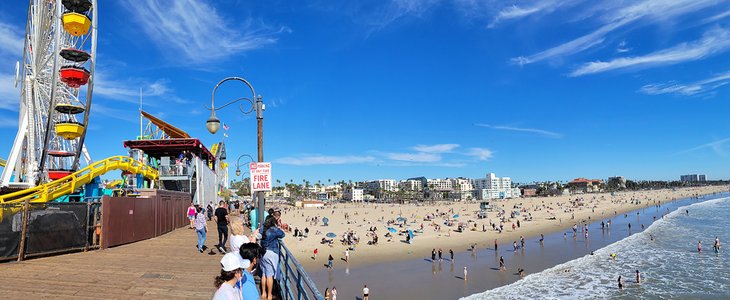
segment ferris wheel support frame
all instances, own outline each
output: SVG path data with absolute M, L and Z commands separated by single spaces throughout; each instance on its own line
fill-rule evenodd
M 51 133 L 53 129 L 53 120 L 52 116 L 56 105 L 57 81 L 58 71 L 57 73 L 60 58 L 60 54 L 58 53 L 61 40 L 61 16 L 63 11 L 63 7 L 60 0 L 56 0 L 56 12 L 55 19 L 56 26 L 54 32 L 54 37 L 55 41 L 54 45 L 55 49 L 52 75 L 51 80 L 52 88 L 50 92 L 50 103 L 48 111 L 48 115 L 44 140 L 43 143 L 43 148 L 40 160 L 39 170 L 44 170 L 47 158 Z M 40 174 L 35 180 L 38 185 L 43 179 L 44 174 Z
M 93 90 L 95 73 L 97 38 L 97 15 L 98 11 L 96 8 L 97 0 L 92 0 L 92 6 L 94 9 L 92 17 L 91 49 L 90 68 L 90 73 L 91 75 L 87 84 L 87 88 L 86 105 L 84 115 L 83 124 L 85 124 L 77 146 L 77 150 L 75 154 L 72 166 L 73 170 L 79 169 L 80 157 L 83 151 L 89 164 L 90 162 L 90 158 L 85 147 L 85 139 L 88 128 L 88 121 L 91 108 Z

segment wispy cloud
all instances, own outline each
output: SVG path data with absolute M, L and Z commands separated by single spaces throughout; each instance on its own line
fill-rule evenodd
M 366 22 L 372 27 L 368 35 L 381 30 L 385 28 L 394 22 L 406 16 L 421 16 L 435 5 L 439 3 L 439 0 L 390 0 L 386 5 L 377 10 L 375 14 L 371 15 Z
M 529 128 L 525 128 L 509 126 L 499 125 L 493 125 L 478 123 L 475 124 L 475 126 L 488 128 L 500 130 L 512 131 L 532 133 L 552 138 L 561 138 L 563 135 L 559 133 L 541 129 Z
M 375 158 L 371 156 L 338 156 L 316 155 L 309 155 L 311 156 L 288 157 L 284 157 L 274 160 L 274 162 L 283 164 L 300 166 L 319 165 L 329 165 L 352 164 L 366 163 L 375 161 Z
M 24 42 L 23 32 L 18 28 L 12 25 L 0 22 L 0 70 L 3 70 L 0 73 L 0 110 L 18 111 L 19 107 L 19 86 L 17 89 L 14 84 L 15 78 L 15 72 L 14 74 L 16 60 L 20 60 L 23 52 Z
M 687 84 L 674 83 L 656 84 L 652 84 L 646 85 L 640 88 L 639 92 L 650 95 L 669 94 L 677 94 L 689 96 L 708 92 L 730 83 L 730 71 L 699 81 Z
M 429 153 L 448 153 L 459 147 L 459 145 L 457 144 L 437 144 L 433 145 L 418 145 L 413 147 L 413 150 L 420 152 Z
M 693 42 L 679 44 L 679 45 L 642 56 L 619 58 L 609 61 L 604 62 L 600 61 L 587 63 L 572 72 L 571 76 L 579 76 L 603 72 L 620 69 L 668 65 L 697 60 L 726 51 L 730 48 L 730 31 L 720 28 L 715 28 L 705 33 L 701 39 Z
M 575 54 L 586 50 L 601 44 L 605 41 L 608 34 L 627 25 L 641 21 L 642 25 L 655 23 L 659 21 L 671 19 L 675 17 L 691 13 L 718 4 L 718 1 L 712 0 L 656 0 L 653 1 L 625 2 L 632 4 L 628 6 L 611 7 L 609 11 L 596 11 L 607 17 L 595 18 L 601 24 L 598 28 L 589 33 L 567 42 L 540 52 L 527 56 L 519 56 L 511 59 L 512 62 L 521 65 L 529 64 L 553 58 Z M 596 2 L 596 6 L 603 4 Z
M 439 162 L 443 158 L 439 155 L 431 153 L 385 153 L 385 157 L 388 159 L 398 161 L 415 162 L 428 163 Z
M 688 149 L 679 152 L 676 154 L 681 154 L 695 151 L 703 149 L 711 148 L 715 153 L 720 154 L 724 154 L 724 152 L 722 146 L 727 143 L 730 142 L 730 137 L 726 138 L 725 138 L 704 144 Z
M 170 82 L 166 79 L 159 79 L 152 81 L 142 78 L 112 79 L 104 73 L 97 72 L 94 90 L 94 94 L 110 99 L 132 104 L 139 104 L 140 88 L 142 94 L 144 106 L 158 106 L 153 102 L 145 101 L 150 97 L 154 97 L 163 99 L 167 102 L 185 104 L 191 102 L 176 95 L 170 86 Z
M 537 14 L 547 14 L 552 12 L 561 7 L 568 6 L 576 2 L 577 1 L 559 0 L 540 0 L 527 5 L 519 6 L 516 4 L 503 8 L 498 12 L 492 21 L 488 26 L 489 28 L 493 28 L 499 23 L 503 21 L 523 18 L 526 17 Z
M 183 55 L 189 61 L 193 63 L 207 62 L 213 59 L 223 58 L 269 45 L 276 42 L 278 34 L 291 31 L 286 27 L 273 28 L 251 18 L 244 20 L 238 19 L 234 22 L 230 22 L 222 17 L 209 1 L 197 0 L 178 0 L 174 1 L 152 0 L 125 0 L 126 8 L 131 11 L 136 21 L 153 42 L 166 51 L 172 50 Z
M 0 22 L 0 53 L 4 53 L 14 55 L 22 55 L 24 44 L 24 40 L 22 31 L 15 27 L 11 25 L 4 23 Z
M 623 42 L 620 42 L 616 50 L 617 53 L 625 53 L 631 51 L 631 48 L 627 47 L 627 45 L 626 41 L 621 41 Z
M 465 155 L 471 156 L 476 158 L 479 160 L 488 160 L 493 157 L 493 153 L 491 150 L 484 148 L 469 148 Z
M 92 115 L 91 113 L 92 118 L 96 118 L 93 116 L 101 116 L 105 118 L 111 118 L 127 122 L 128 123 L 136 123 L 140 121 L 137 118 L 139 115 L 138 111 L 134 110 L 122 109 L 118 109 L 109 107 L 101 103 L 94 102 L 91 109 Z M 103 124 L 106 122 L 100 121 L 102 122 L 96 121 L 91 124 Z
M 19 100 L 20 96 L 19 92 L 19 88 L 16 88 L 14 84 L 15 76 L 14 74 L 4 74 L 0 73 L 0 109 L 2 110 L 17 111 L 19 108 Z
M 0 128 L 17 128 L 18 126 L 18 122 L 17 117 L 13 116 L 13 117 L 2 115 L 0 115 Z

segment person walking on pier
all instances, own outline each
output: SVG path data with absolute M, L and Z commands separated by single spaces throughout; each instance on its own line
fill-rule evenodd
M 363 293 L 363 300 L 369 300 L 369 289 L 366 284 L 365 286 L 364 284 Z
M 193 229 L 194 227 L 194 221 L 196 213 L 197 213 L 196 208 L 193 203 L 192 201 L 190 205 L 188 208 L 187 212 L 187 216 L 189 220 L 190 224 L 190 228 Z
M 228 222 L 229 224 L 228 215 L 228 210 L 224 201 L 220 201 L 219 206 L 215 211 L 215 215 L 217 226 L 219 241 L 217 247 L 221 254 L 226 254 L 225 248 L 228 238 Z
M 207 223 L 204 215 L 202 212 L 202 208 L 198 207 L 197 212 L 194 216 L 194 227 L 196 231 L 197 237 L 197 247 L 200 253 L 203 253 L 204 249 L 204 244 L 206 239 L 207 231 Z

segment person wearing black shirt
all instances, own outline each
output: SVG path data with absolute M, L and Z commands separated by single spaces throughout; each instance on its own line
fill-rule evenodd
M 225 248 L 226 243 L 228 239 L 228 210 L 224 201 L 220 201 L 219 206 L 215 211 L 215 215 L 217 226 L 219 239 L 219 243 L 217 246 L 222 255 L 226 253 Z

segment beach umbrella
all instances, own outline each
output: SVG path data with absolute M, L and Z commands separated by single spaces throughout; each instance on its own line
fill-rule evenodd
M 401 222 L 403 222 L 407 220 L 403 217 L 398 217 L 396 220 L 396 221 Z
M 335 238 L 337 235 L 335 233 L 329 232 L 331 233 L 327 233 L 326 236 L 326 237 L 331 238 Z
M 324 225 L 327 226 L 329 221 L 330 220 L 326 217 L 325 216 L 322 220 Z
M 453 218 L 457 219 L 455 218 L 459 218 L 459 215 L 458 214 L 454 214 L 453 217 Z
M 396 233 L 397 231 L 395 228 L 389 227 L 388 226 L 387 230 L 392 233 Z

